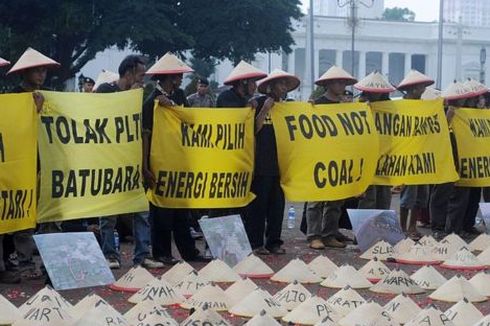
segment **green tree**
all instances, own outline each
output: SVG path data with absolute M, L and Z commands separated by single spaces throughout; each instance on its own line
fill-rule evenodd
M 382 18 L 383 20 L 392 21 L 414 21 L 415 19 L 415 13 L 409 9 L 407 8 L 393 7 L 395 8 L 386 8 L 383 13 Z
M 242 58 L 253 59 L 255 53 L 261 51 L 289 51 L 293 40 L 290 34 L 292 30 L 291 20 L 300 17 L 299 0 L 244 0 L 238 1 L 216 0 L 164 0 L 26 0 L 18 1 L 0 0 L 0 55 L 13 61 L 29 46 L 33 47 L 60 62 L 63 66 L 54 72 L 59 83 L 71 78 L 89 61 L 98 53 L 111 46 L 122 48 L 129 47 L 153 58 L 158 57 L 168 51 L 181 52 L 190 50 L 194 57 L 211 61 L 228 58 L 235 62 Z M 262 18 L 266 13 L 267 19 Z

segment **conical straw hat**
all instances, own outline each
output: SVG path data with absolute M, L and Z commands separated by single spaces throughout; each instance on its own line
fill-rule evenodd
M 469 244 L 469 248 L 473 251 L 483 251 L 490 247 L 490 235 L 486 234 L 487 233 L 482 233 Z
M 176 56 L 170 52 L 167 52 L 164 56 L 159 59 L 153 66 L 149 68 L 146 74 L 150 75 L 154 75 L 159 74 L 157 75 L 168 74 L 178 74 L 191 72 L 195 71 L 183 62 Z
M 243 277 L 256 278 L 268 278 L 272 276 L 274 272 L 269 266 L 258 257 L 252 254 L 250 255 L 233 267 L 234 271 Z
M 437 264 L 441 262 L 434 258 L 431 252 L 431 248 L 422 245 L 417 243 L 412 246 L 408 252 L 402 253 L 396 255 L 396 260 L 398 263 L 407 264 L 421 265 L 430 264 Z
M 225 85 L 229 85 L 236 81 L 240 80 L 253 79 L 257 80 L 265 77 L 268 75 L 260 69 L 254 67 L 248 63 L 242 60 L 232 71 L 229 75 L 224 82 Z
M 267 313 L 274 318 L 279 318 L 287 314 L 287 310 L 270 295 L 266 290 L 256 289 L 244 298 L 240 302 L 229 309 L 229 313 L 235 315 L 243 317 L 251 318 L 262 311 L 262 310 L 266 310 Z
M 370 325 L 375 323 L 372 322 L 382 316 L 383 309 L 378 303 L 370 301 L 372 302 L 367 302 L 355 309 L 339 321 L 339 326 L 354 326 L 359 325 L 362 321 L 362 325 Z M 377 323 L 374 325 L 379 325 Z
M 73 310 L 73 306 L 56 291 L 49 287 L 50 286 L 46 286 L 39 291 L 30 298 L 23 304 L 19 308 L 19 312 L 23 315 L 33 306 L 38 305 L 44 301 L 51 302 L 55 302 L 56 306 L 65 310 L 71 313 Z
M 490 91 L 486 86 L 479 82 L 473 79 L 468 79 L 464 84 L 466 88 L 468 88 L 473 94 L 473 96 L 479 96 L 487 93 L 490 92 Z
M 327 277 L 336 271 L 338 268 L 329 258 L 323 255 L 319 255 L 308 264 L 309 269 L 311 270 L 317 275 L 322 278 L 326 278 Z
M 419 244 L 425 247 L 434 247 L 436 244 L 437 246 L 438 241 L 437 241 L 430 235 L 424 235 L 418 242 Z
M 119 77 L 119 75 L 118 74 L 111 71 L 106 70 L 102 70 L 102 72 L 97 76 L 96 81 L 93 88 L 94 92 L 101 84 L 108 83 L 112 83 L 118 81 Z
M 422 84 L 427 87 L 433 84 L 434 84 L 434 80 L 416 70 L 410 70 L 405 77 L 400 83 L 397 87 L 398 90 L 402 91 L 406 90 L 412 86 Z
M 429 87 L 428 86 L 422 95 L 421 94 L 421 99 L 424 100 L 433 100 L 441 98 L 441 91 L 437 89 Z
M 209 284 L 211 282 L 204 277 L 202 277 L 197 271 L 192 271 L 178 283 L 175 286 L 176 289 L 180 290 L 184 297 L 189 297 L 196 293 L 200 289 Z
M 337 312 L 323 299 L 317 296 L 312 296 L 311 298 L 301 304 L 282 318 L 283 321 L 289 323 L 305 325 L 313 325 L 321 321 L 326 318 L 334 322 L 338 322 L 342 316 Z
M 480 270 L 485 269 L 484 263 L 479 260 L 467 247 L 463 247 L 455 253 L 448 259 L 443 262 L 440 266 L 443 268 L 458 270 Z
M 457 326 L 463 326 L 472 325 L 477 322 L 483 318 L 483 314 L 470 302 L 465 298 L 454 305 L 445 312 L 445 315 Z
M 465 245 L 462 246 L 455 242 L 450 242 L 452 241 L 445 239 L 443 239 L 433 247 L 432 248 L 432 254 L 435 259 L 443 261 L 448 259 L 464 246 Z
M 145 301 L 149 301 L 155 304 L 166 306 L 171 305 L 178 304 L 182 303 L 185 299 L 180 290 L 171 285 L 171 284 L 163 279 L 155 279 L 141 289 L 129 298 L 128 301 L 135 304 Z
M 438 272 L 435 268 L 429 265 L 427 265 L 422 267 L 409 277 L 419 286 L 424 289 L 429 290 L 434 290 L 438 288 L 444 284 L 447 280 L 443 275 Z
M 28 48 L 21 56 L 7 74 L 35 67 L 45 66 L 46 67 L 59 67 L 60 65 L 59 63 L 37 51 L 36 49 Z
M 369 260 L 374 258 L 375 256 L 379 260 L 383 261 L 394 258 L 395 254 L 395 252 L 393 246 L 387 242 L 383 240 L 382 240 L 380 241 L 379 241 L 361 255 L 360 258 Z
M 14 305 L 4 297 L 5 296 L 0 295 L 0 325 L 9 325 L 21 319 L 22 317 L 21 313 L 19 311 L 15 305 Z
M 449 85 L 446 89 L 442 91 L 441 95 L 444 99 L 449 100 L 453 100 L 464 99 L 469 98 L 473 96 L 473 94 L 464 84 L 460 82 L 455 81 Z
M 486 266 L 490 266 L 490 248 L 487 248 L 476 257 Z
M 274 295 L 274 299 L 278 302 L 285 308 L 288 310 L 292 310 L 312 296 L 310 292 L 302 285 L 299 282 L 295 281 L 279 291 Z
M 5 66 L 10 64 L 10 62 L 0 57 L 0 67 Z
M 93 292 L 92 294 L 86 296 L 75 305 L 72 310 L 72 315 L 75 319 L 80 318 L 89 311 L 94 308 L 101 304 L 108 304 L 105 300 Z
M 83 315 L 80 319 L 76 320 L 76 322 L 75 323 L 70 325 L 71 326 L 106 326 L 107 324 L 105 321 L 101 320 L 94 320 L 94 317 L 91 315 Z
M 448 235 L 442 240 L 446 240 L 448 241 L 455 247 L 459 247 L 468 246 L 466 242 L 458 235 L 454 233 L 452 233 Z
M 337 271 L 333 274 L 326 278 L 321 284 L 321 286 L 333 288 L 344 288 L 345 286 L 349 286 L 355 289 L 369 288 L 372 284 L 358 271 L 353 267 L 349 265 L 344 265 L 339 267 Z
M 359 268 L 359 272 L 371 282 L 376 283 L 383 279 L 391 272 L 389 268 L 375 257 L 373 260 L 371 260 L 364 265 L 360 270 Z
M 328 299 L 327 302 L 331 307 L 343 317 L 347 315 L 351 312 L 356 309 L 367 301 L 353 289 L 349 286 L 347 286 L 337 292 Z
M 155 326 L 179 326 L 180 324 L 171 317 L 168 316 L 164 316 L 156 314 L 149 314 L 144 318 L 138 321 L 134 325 Z
M 455 324 L 449 320 L 445 314 L 433 305 L 429 305 L 411 320 L 404 326 L 422 326 L 426 325 L 435 326 L 455 326 Z
M 22 313 L 22 318 L 12 325 L 19 326 L 70 326 L 73 324 L 74 320 L 70 312 L 63 307 L 60 307 L 59 303 L 53 295 L 44 295 L 33 303 L 27 310 L 28 311 Z
M 244 326 L 280 326 L 281 324 L 277 322 L 274 318 L 270 317 L 265 310 L 263 310 L 258 314 L 256 315 L 246 323 L 245 322 Z
M 286 72 L 280 69 L 274 69 L 266 78 L 259 80 L 257 89 L 260 93 L 265 94 L 269 94 L 268 87 L 272 81 L 279 79 L 285 80 L 287 87 L 287 92 L 290 92 L 297 88 L 300 84 L 299 78 L 292 74 Z
M 318 283 L 323 280 L 312 271 L 311 271 L 305 263 L 297 258 L 292 260 L 284 267 L 271 277 L 272 281 L 291 283 L 295 281 L 295 280 L 301 283 L 307 283 L 305 284 L 314 283 Z
M 473 276 L 469 281 L 481 294 L 487 297 L 490 297 L 490 274 L 489 274 L 485 272 L 480 272 Z
M 388 93 L 392 92 L 396 90 L 385 78 L 383 75 L 378 72 L 372 72 L 357 83 L 353 87 L 361 91 L 373 93 Z
M 245 297 L 259 287 L 254 283 L 254 282 L 247 278 L 248 279 L 243 279 L 236 282 L 226 289 L 225 292 L 229 299 L 230 305 L 233 306 L 241 301 Z
M 90 321 L 106 321 L 109 325 L 109 320 L 115 325 L 128 326 L 130 325 L 127 319 L 110 305 L 108 304 L 99 304 L 98 306 L 93 308 L 86 313 L 85 316 L 91 316 L 87 319 Z
M 196 293 L 182 303 L 181 307 L 185 309 L 197 308 L 201 308 L 206 306 L 210 309 L 217 311 L 227 311 L 230 307 L 230 303 L 228 298 L 223 290 L 219 286 L 212 284 L 208 284 L 202 288 Z
M 343 69 L 337 66 L 334 65 L 328 69 L 320 78 L 315 81 L 315 84 L 321 86 L 332 80 L 344 80 L 346 83 L 346 85 L 352 85 L 358 81 L 351 75 Z
M 406 294 L 402 293 L 397 296 L 390 301 L 383 307 L 383 311 L 389 314 L 393 320 L 399 324 L 404 324 L 411 319 L 421 311 L 421 309 L 413 300 L 409 298 Z
M 124 318 L 130 323 L 137 324 L 140 320 L 145 319 L 147 315 L 154 314 L 165 317 L 171 318 L 171 316 L 166 309 L 161 306 L 150 301 L 142 301 L 129 310 L 124 314 Z
M 440 287 L 429 296 L 430 299 L 448 302 L 457 302 L 465 298 L 472 302 L 482 302 L 488 299 L 478 292 L 478 291 L 470 282 L 460 275 L 456 275 L 449 280 Z
M 229 322 L 222 318 L 220 314 L 213 310 L 209 309 L 204 309 L 198 308 L 195 312 L 182 322 L 181 325 L 198 325 L 221 326 L 232 326 Z
M 402 270 L 398 269 L 394 269 L 388 276 L 378 283 L 370 288 L 370 291 L 377 293 L 392 294 L 399 294 L 403 293 L 410 294 L 418 294 L 423 293 L 426 291 L 420 287 L 411 279 L 409 275 Z
M 338 323 L 334 321 L 329 317 L 325 317 L 325 318 L 314 325 L 315 326 L 338 326 Z
M 127 292 L 136 292 L 147 285 L 149 283 L 153 281 L 156 278 L 144 268 L 140 266 L 137 266 L 132 268 L 118 280 L 114 283 L 109 286 L 112 290 Z
M 471 326 L 489 326 L 490 324 L 490 314 L 480 320 L 476 323 L 473 325 Z
M 233 282 L 240 280 L 240 276 L 231 268 L 224 262 L 219 259 L 214 259 L 205 266 L 199 271 L 199 274 L 209 280 L 209 281 L 226 283 Z
M 412 239 L 408 238 L 405 238 L 397 243 L 394 247 L 395 253 L 398 254 L 408 252 L 410 249 L 415 243 Z
M 180 261 L 180 262 L 176 264 L 161 276 L 162 279 L 164 279 L 172 285 L 175 285 L 181 281 L 183 277 L 194 271 L 194 269 L 191 265 L 184 261 Z

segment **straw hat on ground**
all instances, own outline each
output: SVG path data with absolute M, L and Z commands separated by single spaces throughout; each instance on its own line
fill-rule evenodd
M 381 73 L 377 72 L 372 72 L 361 80 L 358 83 L 354 84 L 354 88 L 364 92 L 375 93 L 388 93 L 392 92 L 396 90 L 385 78 Z
M 470 302 L 465 298 L 454 305 L 445 312 L 445 315 L 457 326 L 461 326 L 472 325 L 478 321 L 483 318 L 483 314 Z
M 109 286 L 112 290 L 127 292 L 136 292 L 147 285 L 149 283 L 153 281 L 156 278 L 144 268 L 140 266 L 137 266 L 132 268 L 118 280 L 114 283 Z
M 418 286 L 409 276 L 409 275 L 402 270 L 398 269 L 394 269 L 391 273 L 380 282 L 370 288 L 370 291 L 377 293 L 390 294 L 399 294 L 403 293 L 410 294 L 418 294 L 423 293 L 426 291 Z
M 319 86 L 323 86 L 329 83 L 330 81 L 341 80 L 345 81 L 346 85 L 352 85 L 356 83 L 358 81 L 355 78 L 343 69 L 337 66 L 334 65 L 326 71 L 320 78 L 315 81 L 315 84 Z
M 423 85 L 426 87 L 431 85 L 434 84 L 434 80 L 416 70 L 410 70 L 405 77 L 399 84 L 396 88 L 401 91 L 405 91 L 411 87 L 415 85 Z
M 337 292 L 328 299 L 327 302 L 333 309 L 339 313 L 342 317 L 347 315 L 351 312 L 356 309 L 367 301 L 356 291 L 349 286 L 347 286 Z
M 390 270 L 385 264 L 380 261 L 375 257 L 367 263 L 360 269 L 359 268 L 359 272 L 367 278 L 370 282 L 375 283 L 376 283 L 383 279 L 390 274 Z
M 5 66 L 10 64 L 10 62 L 0 57 L 0 67 Z
M 383 307 L 383 311 L 388 313 L 392 318 L 395 321 L 400 324 L 404 324 L 407 322 L 421 311 L 421 308 L 413 300 L 409 298 L 406 294 L 402 293 L 397 296 L 390 301 Z
M 258 91 L 263 94 L 267 94 L 270 93 L 270 87 L 273 81 L 278 80 L 285 80 L 287 87 L 287 92 L 290 92 L 299 87 L 300 83 L 299 78 L 292 74 L 283 71 L 279 69 L 275 69 L 265 78 L 260 80 L 258 84 Z
M 302 285 L 296 281 L 291 283 L 281 290 L 276 293 L 273 298 L 288 310 L 292 310 L 312 296 L 310 292 Z
M 447 302 L 457 302 L 465 298 L 466 298 L 471 302 L 482 302 L 488 299 L 480 293 L 470 282 L 460 275 L 456 275 L 449 280 L 440 287 L 429 296 L 430 299 L 442 301 Z
M 325 278 L 329 276 L 333 273 L 338 269 L 338 266 L 334 263 L 327 257 L 323 255 L 319 255 L 308 264 L 308 267 L 317 275 L 322 278 Z
M 187 65 L 176 56 L 170 52 L 167 52 L 164 56 L 159 59 L 153 66 L 149 68 L 146 74 L 151 75 L 177 74 L 187 73 L 195 71 Z
M 242 80 L 246 80 L 251 79 L 258 80 L 266 77 L 268 75 L 260 69 L 254 67 L 248 63 L 242 60 L 232 71 L 229 75 L 224 82 L 225 85 L 230 85 L 237 81 Z
M 256 278 L 268 278 L 272 276 L 274 272 L 263 260 L 256 256 L 252 254 L 248 256 L 233 267 L 234 271 L 243 277 Z
M 409 277 L 419 286 L 424 289 L 429 290 L 434 290 L 438 288 L 448 280 L 433 267 L 428 265 L 422 267 Z
M 0 297 L 0 325 L 8 325 L 12 324 L 16 321 L 20 320 L 22 316 L 16 306 L 15 306 L 3 296 L 1 294 Z
M 469 244 L 470 249 L 473 251 L 483 251 L 490 247 L 490 235 L 486 234 L 487 233 L 482 233 Z
M 49 68 L 50 67 L 58 67 L 61 65 L 54 60 L 46 56 L 34 49 L 28 48 L 21 56 L 7 74 L 9 74 L 36 67 L 41 67 L 41 66 Z

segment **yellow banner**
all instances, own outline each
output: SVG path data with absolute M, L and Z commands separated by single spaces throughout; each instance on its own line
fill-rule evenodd
M 36 221 L 36 145 L 37 147 L 36 136 L 37 131 L 36 116 L 32 94 L 28 93 L 21 94 L 10 94 L 0 95 L 0 223 L 0 234 L 27 229 L 35 227 Z
M 460 179 L 457 183 L 459 186 L 472 187 L 490 187 L 490 110 L 486 110 L 465 108 L 456 109 L 451 125 L 456 138 L 458 157 L 458 164 Z
M 337 200 L 359 195 L 371 184 L 378 156 L 378 140 L 371 113 L 366 104 L 354 103 L 323 105 L 314 105 L 307 103 L 293 102 L 275 103 L 272 112 L 272 117 L 276 138 L 281 180 L 281 185 L 289 201 L 316 201 Z
M 132 90 L 125 92 L 102 94 L 43 92 L 45 99 L 42 115 L 39 124 L 39 142 L 41 161 L 41 195 L 39 205 L 39 222 L 57 221 L 91 217 L 104 216 L 149 210 L 142 185 L 141 168 L 142 149 L 141 140 L 141 120 L 142 90 Z
M 437 184 L 456 181 L 458 177 L 454 164 L 450 142 L 447 121 L 444 113 L 442 100 L 425 101 L 419 100 L 399 100 L 391 101 L 375 102 L 371 104 L 375 123 L 380 138 L 380 156 L 377 164 L 374 184 L 383 185 L 400 185 Z
M 246 206 L 254 197 L 250 190 L 253 172 L 254 156 L 254 111 L 248 108 L 218 109 L 192 108 L 167 108 L 155 106 L 150 161 L 151 169 L 156 179 L 156 186 L 147 193 L 148 199 L 156 206 L 171 208 L 226 208 Z

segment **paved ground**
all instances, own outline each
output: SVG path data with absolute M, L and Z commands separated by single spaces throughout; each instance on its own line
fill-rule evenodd
M 284 237 L 287 254 L 282 256 L 265 256 L 264 261 L 277 271 L 294 258 L 299 257 L 307 263 L 320 254 L 325 254 L 337 265 L 348 263 L 357 268 L 361 267 L 367 262 L 359 258 L 359 251 L 353 246 L 341 250 L 329 249 L 320 252 L 308 249 L 304 235 L 298 229 L 298 223 L 297 228 L 292 230 L 284 228 Z M 123 313 L 134 306 L 126 301 L 130 294 L 116 292 L 104 287 L 105 288 L 95 288 L 64 291 L 60 293 L 74 304 L 86 295 L 93 292 L 104 298 L 119 311 Z M 0 293 L 19 306 L 44 285 L 41 280 L 25 282 L 15 286 L 0 285 Z M 130 268 L 130 258 L 132 247 L 128 244 L 122 244 L 123 268 L 114 272 L 116 279 Z M 383 305 L 394 297 L 375 294 L 367 290 L 362 290 L 358 292 L 366 299 L 372 299 Z M 328 298 L 338 290 L 325 288 L 318 285 L 307 285 L 306 287 L 312 292 L 324 298 Z M 285 284 L 276 283 L 268 280 L 257 280 L 256 283 L 273 294 L 285 286 Z M 180 308 L 172 308 L 172 314 L 179 321 L 185 319 L 189 313 L 185 310 Z M 410 274 L 418 268 L 414 266 L 401 265 L 394 263 L 386 263 L 390 269 L 399 267 Z M 431 302 L 426 295 L 411 296 L 420 306 L 424 307 Z M 490 300 L 485 303 L 475 304 L 483 314 L 490 314 Z M 235 325 L 241 325 L 245 321 L 227 314 L 222 314 Z M 448 278 L 454 276 L 455 272 L 437 268 L 440 272 Z M 437 302 L 433 302 L 440 308 L 446 310 L 452 304 Z M 302 204 L 295 204 L 298 221 L 302 211 Z M 164 273 L 168 268 L 151 271 L 154 275 L 158 276 Z M 467 278 L 472 277 L 476 272 L 464 272 L 463 275 Z M 192 264 L 197 269 L 203 268 L 204 264 Z M 393 202 L 394 209 L 398 204 L 397 196 Z

